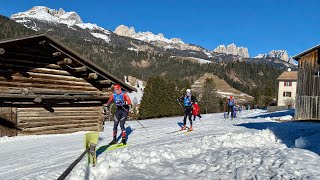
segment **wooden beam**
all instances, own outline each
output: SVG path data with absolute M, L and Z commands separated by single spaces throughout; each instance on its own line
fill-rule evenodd
M 9 58 L 0 58 L 1 61 L 5 61 L 9 63 L 7 64 L 14 64 L 27 65 L 25 66 L 35 65 L 32 67 L 43 67 L 55 69 L 61 69 L 61 67 L 59 65 L 47 62 L 36 61 L 28 60 L 13 59 Z
M 19 87 L 6 87 L 2 86 L 1 88 L 0 86 L 0 96 L 1 98 L 1 94 L 38 94 L 57 95 L 86 95 L 104 96 L 108 96 L 110 95 L 109 92 L 104 93 L 100 91 L 87 91 L 71 90 L 63 89 L 65 90 L 59 89 L 40 88 L 30 87 L 23 88 Z
M 87 71 L 87 67 L 86 66 L 81 66 L 83 67 L 72 68 L 76 71 L 74 72 L 83 72 Z
M 66 64 L 64 65 L 72 64 L 72 60 L 69 58 L 65 58 L 61 61 L 56 62 L 58 63 L 56 64 L 61 65 Z
M 33 101 L 37 103 L 41 103 L 42 102 L 42 98 L 38 97 L 36 97 Z
M 63 100 L 61 99 L 68 100 L 105 100 L 109 98 L 109 96 L 104 96 L 86 95 L 77 95 L 73 96 L 55 95 L 37 95 L 27 94 L 29 95 L 21 94 L 0 94 L 0 98 L 5 98 L 22 99 L 35 99 L 32 101 L 36 102 L 40 102 L 45 99 L 56 99 Z
M 51 60 L 52 62 L 52 57 L 43 55 L 35 54 L 27 53 L 17 52 L 13 52 L 7 51 L 6 53 L 6 57 L 10 56 L 15 58 L 17 59 L 21 58 L 23 59 L 27 58 L 42 59 Z
M 26 88 L 31 87 L 42 88 L 46 88 L 60 90 L 68 89 L 69 90 L 87 91 L 100 91 L 96 88 L 94 87 L 87 85 L 89 86 L 76 85 L 68 84 L 62 85 L 64 84 L 57 84 L 51 83 L 53 84 L 48 83 L 44 84 L 44 83 L 39 84 L 32 82 L 16 82 L 0 81 L 0 86 L 5 87 L 15 87 Z
M 55 52 L 51 55 L 54 57 L 61 56 L 62 53 L 60 52 Z
M 97 79 L 98 77 L 99 76 L 95 73 L 89 73 L 88 78 L 89 79 Z
M 102 84 L 111 84 L 114 83 L 110 80 L 100 80 L 99 83 Z
M 46 43 L 46 41 L 44 40 L 42 41 L 41 42 L 40 40 L 39 45 L 45 45 Z
M 5 49 L 1 48 L 0 49 L 0 54 L 5 54 Z

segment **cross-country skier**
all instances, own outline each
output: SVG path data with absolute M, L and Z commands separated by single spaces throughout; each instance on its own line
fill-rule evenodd
M 193 120 L 194 122 L 197 116 L 200 118 L 200 121 L 202 117 L 201 117 L 200 113 L 200 109 L 196 101 L 193 105 L 193 109 L 192 112 L 193 116 Z
M 127 93 L 122 91 L 121 88 L 122 87 L 118 84 L 115 84 L 114 87 L 114 92 L 111 96 L 106 104 L 107 108 L 113 102 L 116 106 L 117 107 L 114 115 L 114 120 L 113 135 L 113 139 L 109 144 L 109 145 L 116 144 L 117 142 L 116 138 L 117 134 L 118 125 L 120 122 L 120 126 L 122 133 L 122 143 L 125 144 L 126 144 L 126 130 L 124 126 L 127 119 L 128 113 L 131 106 L 131 100 L 127 94 Z
M 226 104 L 228 109 L 227 110 L 227 118 L 229 118 L 229 114 L 231 111 L 231 117 L 233 120 L 234 116 L 234 111 L 235 101 L 233 97 L 231 96 L 227 99 Z
M 183 101 L 184 109 L 184 118 L 183 120 L 184 124 L 182 128 L 181 129 L 181 130 L 185 130 L 187 128 L 186 125 L 186 120 L 187 116 L 188 116 L 190 123 L 189 131 L 191 131 L 193 130 L 192 123 L 192 118 L 191 120 L 192 115 L 192 111 L 193 105 L 196 101 L 196 98 L 191 94 L 191 90 L 189 89 L 187 89 L 185 95 L 179 98 L 180 101 Z

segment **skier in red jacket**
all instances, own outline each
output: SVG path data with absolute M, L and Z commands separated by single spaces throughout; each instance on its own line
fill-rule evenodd
M 124 126 L 128 115 L 129 109 L 132 105 L 131 106 L 131 101 L 127 93 L 122 91 L 121 88 L 122 87 L 118 84 L 115 84 L 114 87 L 114 92 L 110 97 L 107 103 L 106 104 L 107 108 L 112 102 L 117 106 L 117 108 L 114 115 L 114 119 L 113 136 L 113 140 L 109 143 L 110 145 L 118 143 L 117 142 L 116 138 L 117 134 L 117 131 L 119 122 L 120 122 L 120 126 L 122 133 L 122 143 L 125 144 L 126 144 L 126 130 Z
M 194 122 L 197 116 L 200 118 L 200 121 L 202 117 L 201 117 L 200 113 L 200 109 L 196 101 L 193 105 L 193 109 L 192 112 L 193 116 L 193 120 Z

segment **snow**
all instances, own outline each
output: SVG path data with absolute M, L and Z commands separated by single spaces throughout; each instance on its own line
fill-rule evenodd
M 69 12 L 59 13 L 58 10 L 48 8 L 44 6 L 36 6 L 31 9 L 25 12 L 23 12 L 17 13 L 11 16 L 12 19 L 21 18 L 32 18 L 45 21 L 56 23 L 61 23 L 66 24 L 70 26 L 74 25 L 78 23 L 82 23 L 81 19 L 77 14 L 76 12 Z
M 182 40 L 175 38 L 170 38 L 172 39 L 165 38 L 163 34 L 159 33 L 157 34 L 153 34 L 152 32 L 146 31 L 148 32 L 142 32 L 134 33 L 132 37 L 139 40 L 148 42 L 159 41 L 160 41 L 172 44 L 185 44 Z
M 208 64 L 212 62 L 210 60 L 200 59 L 202 58 L 189 57 L 190 58 L 194 59 L 198 61 L 198 63 L 203 64 Z M 193 53 L 193 52 L 192 51 L 192 53 Z
M 131 47 L 127 49 L 131 51 L 139 52 L 139 50 L 132 47 Z
M 204 52 L 208 57 L 209 58 L 213 57 L 211 52 L 206 50 Z
M 109 36 L 104 34 L 98 33 L 91 33 L 93 36 L 104 40 L 109 43 L 111 40 Z
M 65 24 L 70 28 L 74 30 L 75 30 L 74 26 L 77 26 L 83 29 L 88 29 L 92 31 L 92 33 L 91 33 L 94 37 L 102 39 L 109 43 L 111 41 L 109 36 L 111 32 L 103 28 L 98 26 L 97 24 L 87 23 L 83 23 L 80 17 L 77 13 L 73 11 L 69 12 L 66 12 L 62 9 L 58 10 L 47 8 L 49 7 L 41 6 L 36 6 L 31 9 L 25 12 L 16 13 L 10 17 L 19 23 L 24 23 L 30 21 L 28 18 L 40 20 L 58 24 Z M 37 31 L 40 30 L 36 27 L 36 23 L 35 25 L 30 27 L 26 26 L 27 27 L 33 29 Z M 96 30 L 101 31 L 101 33 L 97 33 Z
M 210 114 L 203 115 L 202 122 L 197 119 L 194 123 L 194 132 L 185 134 L 180 132 L 167 134 L 178 129 L 183 117 L 165 118 L 139 121 L 151 132 L 146 131 L 135 121 L 127 121 L 128 146 L 120 149 L 98 153 L 98 163 L 96 167 L 88 166 L 84 157 L 67 178 L 68 180 L 83 179 L 183 179 L 306 179 L 317 179 L 320 175 L 320 140 L 319 123 L 309 122 L 281 122 L 264 119 L 268 117 L 282 117 L 293 114 L 291 110 L 269 113 L 263 110 L 250 110 L 241 112 L 234 121 L 224 120 L 222 113 Z M 61 174 L 83 151 L 83 136 L 85 132 L 79 132 L 70 134 L 56 135 L 47 135 L 0 138 L 0 179 L 44 179 L 57 179 Z M 100 133 L 98 148 L 104 146 L 111 141 L 112 122 L 106 122 L 105 131 Z
M 142 81 L 138 79 L 137 80 L 134 86 L 133 86 L 136 90 L 137 88 L 137 92 L 133 92 L 129 93 L 128 94 L 133 104 L 140 104 L 140 102 L 141 102 L 144 91 L 145 86 L 144 85 Z M 130 82 L 126 81 L 127 77 L 125 75 L 125 83 L 129 84 L 130 86 Z M 128 77 L 129 79 L 132 77 Z

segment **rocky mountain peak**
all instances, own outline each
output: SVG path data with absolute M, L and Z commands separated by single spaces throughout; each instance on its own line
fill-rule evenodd
M 151 43 L 156 46 L 166 49 L 174 49 L 172 48 L 183 50 L 187 50 L 204 51 L 204 49 L 200 48 L 200 47 L 188 44 L 183 42 L 181 39 L 177 38 L 173 38 L 169 39 L 165 37 L 162 33 L 155 34 L 149 31 L 145 32 L 136 32 L 134 28 L 135 27 L 128 27 L 124 25 L 120 25 L 115 29 L 114 33 L 123 36 L 125 36 L 143 41 Z
M 115 29 L 114 33 L 119 34 L 117 35 L 125 36 L 137 39 L 148 42 L 157 41 L 162 41 L 168 43 L 179 44 L 185 44 L 181 39 L 175 38 L 169 39 L 165 38 L 163 34 L 162 33 L 154 34 L 153 33 L 148 31 L 146 32 L 135 32 L 135 31 L 134 27 L 128 27 L 124 25 L 120 25 Z
M 43 6 L 36 6 L 32 8 L 31 9 L 24 12 L 17 13 L 12 15 L 11 17 L 12 19 L 25 18 L 30 18 L 47 21 L 51 22 L 62 23 L 70 25 L 80 24 L 83 23 L 80 17 L 77 13 L 73 11 L 69 12 L 65 12 L 61 7 L 59 10 L 51 9 L 47 7 Z
M 286 61 L 290 62 L 289 61 L 289 57 L 287 51 L 283 50 L 273 50 L 271 51 L 267 54 L 259 54 L 254 58 L 275 58 L 280 59 Z
M 213 52 L 220 53 L 236 55 L 241 56 L 239 57 L 249 58 L 248 48 L 244 47 L 237 47 L 236 44 L 233 43 L 228 45 L 227 44 L 227 48 L 225 45 L 220 45 L 216 48 L 213 51 Z
M 284 61 L 288 61 L 289 59 L 289 57 L 287 51 L 283 50 L 273 50 L 269 52 L 268 55 L 270 57 L 278 58 L 284 60 Z

